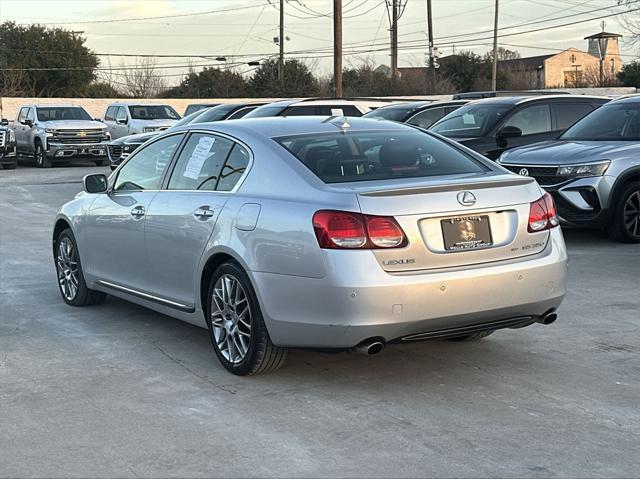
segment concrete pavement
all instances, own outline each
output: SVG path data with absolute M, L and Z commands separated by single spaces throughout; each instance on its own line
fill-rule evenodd
M 640 246 L 611 243 L 603 233 L 580 230 L 566 231 L 570 255 L 570 292 L 554 325 L 501 331 L 478 343 L 430 342 L 390 347 L 379 357 L 292 351 L 283 369 L 270 375 L 242 379 L 229 374 L 218 364 L 204 330 L 110 297 L 101 307 L 75 308 L 64 305 L 57 289 L 50 242 L 52 221 L 58 207 L 79 192 L 81 175 L 105 169 L 87 166 L 42 170 L 21 166 L 15 171 L 0 171 L 0 476 L 151 477 L 251 476 L 256 477 L 412 477 L 416 476 L 463 477 L 639 477 L 640 469 Z

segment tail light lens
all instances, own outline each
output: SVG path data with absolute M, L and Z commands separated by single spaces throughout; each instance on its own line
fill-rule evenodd
M 313 217 L 313 226 L 320 247 L 327 249 L 362 249 L 395 248 L 402 247 L 407 244 L 406 236 L 393 217 L 363 215 L 359 213 L 324 210 L 315 213 Z
M 558 226 L 559 222 L 555 205 L 552 196 L 548 193 L 544 193 L 546 194 L 536 201 L 531 203 L 528 224 L 528 231 L 532 233 L 547 230 Z

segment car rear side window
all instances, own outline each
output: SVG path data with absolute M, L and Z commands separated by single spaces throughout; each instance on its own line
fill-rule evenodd
M 483 164 L 441 140 L 417 130 L 407 131 L 355 131 L 273 138 L 277 142 L 291 153 L 325 183 L 352 182 L 438 176 L 445 175 L 483 172 L 489 170 Z
M 556 119 L 556 130 L 564 130 L 595 109 L 591 104 L 585 103 L 558 103 L 552 105 Z
M 190 136 L 177 161 L 169 182 L 168 189 L 173 190 L 198 190 L 215 191 L 227 159 L 235 143 L 226 138 L 214 135 L 202 133 L 195 133 Z
M 438 107 L 436 108 L 430 108 L 418 113 L 409 119 L 407 123 L 426 129 L 433 125 L 437 121 L 445 116 L 445 111 L 444 107 Z
M 114 187 L 114 191 L 124 191 L 155 190 L 159 189 L 163 174 L 179 144 L 183 136 L 183 134 L 166 137 L 145 146 L 134 153 L 130 158 L 120 169 L 117 176 Z
M 236 143 L 228 157 L 222 169 L 219 180 L 216 186 L 216 191 L 231 191 L 235 186 L 246 170 L 248 166 L 250 158 L 249 152 L 242 146 Z

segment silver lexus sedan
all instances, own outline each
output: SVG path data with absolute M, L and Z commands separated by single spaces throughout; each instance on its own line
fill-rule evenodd
M 226 369 L 239 376 L 276 370 L 283 364 L 289 347 L 354 350 L 368 354 L 378 354 L 387 343 L 434 339 L 478 339 L 498 329 L 552 323 L 566 290 L 566 250 L 552 198 L 531 178 L 517 176 L 468 149 L 439 136 L 402 124 L 355 118 L 283 117 L 190 125 L 170 131 L 143 145 L 108 177 L 97 173 L 84 177 L 84 191 L 60 209 L 53 232 L 53 250 L 60 291 L 65 302 L 75 306 L 97 304 L 110 294 L 208 329 L 215 353 Z

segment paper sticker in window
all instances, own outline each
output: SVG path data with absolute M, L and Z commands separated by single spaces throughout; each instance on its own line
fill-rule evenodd
M 194 149 L 184 171 L 183 176 L 190 179 L 196 180 L 198 179 L 204 163 L 208 156 L 211 148 L 215 142 L 215 138 L 208 136 L 204 136 L 200 138 L 198 143 Z

